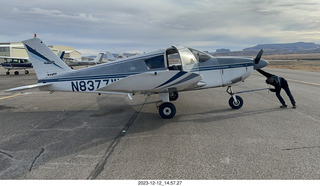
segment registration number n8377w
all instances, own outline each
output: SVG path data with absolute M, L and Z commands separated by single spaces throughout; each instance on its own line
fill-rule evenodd
M 85 91 L 93 91 L 98 89 L 109 84 L 119 80 L 120 79 L 105 79 L 101 80 L 91 80 L 75 81 L 71 81 L 71 87 L 73 92 L 78 91 L 76 92 Z

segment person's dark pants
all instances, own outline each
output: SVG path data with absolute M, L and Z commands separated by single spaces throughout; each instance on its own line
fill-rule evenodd
M 282 87 L 285 91 L 288 96 L 289 97 L 292 104 L 293 105 L 295 105 L 296 104 L 294 99 L 289 88 L 289 86 L 284 86 L 286 87 Z M 281 88 L 279 92 L 276 92 L 276 95 L 279 100 L 282 104 L 282 105 L 286 105 L 285 101 L 284 100 L 280 94 L 281 90 Z

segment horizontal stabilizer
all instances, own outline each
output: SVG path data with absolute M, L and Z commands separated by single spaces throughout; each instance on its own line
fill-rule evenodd
M 15 91 L 19 91 L 29 89 L 43 87 L 51 85 L 51 83 L 44 83 L 46 84 L 42 83 L 38 83 L 38 84 L 29 85 L 13 88 L 5 91 L 8 92 Z

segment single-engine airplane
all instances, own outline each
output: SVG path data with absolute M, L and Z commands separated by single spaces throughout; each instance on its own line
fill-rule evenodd
M 116 61 L 118 59 L 114 57 L 111 53 L 107 51 L 106 53 L 106 57 L 108 60 L 108 62 Z
M 99 53 L 99 54 L 95 59 L 90 61 L 88 60 L 82 60 L 80 61 L 74 58 L 64 58 L 65 60 L 65 64 L 66 62 L 68 66 L 72 68 L 74 66 L 85 66 L 94 65 L 102 63 L 102 60 L 104 55 L 103 53 Z
M 2 63 L 1 62 L 2 67 L 8 70 L 6 73 L 6 75 L 10 75 L 10 70 L 17 70 L 13 73 L 16 75 L 19 75 L 19 71 L 17 71 L 22 69 L 25 70 L 25 74 L 29 74 L 29 71 L 26 69 L 33 68 L 32 64 L 33 63 L 29 62 L 29 58 L 18 57 L 14 57 L 0 56 L 0 58 L 4 59 L 6 61 Z M 60 51 L 57 55 L 62 59 L 64 55 L 65 52 L 64 51 Z
M 10 75 L 10 70 L 17 70 L 13 73 L 16 75 L 19 75 L 19 71 L 17 71 L 22 69 L 25 70 L 25 74 L 29 74 L 29 71 L 26 69 L 32 68 L 32 63 L 29 62 L 28 58 L 18 57 L 14 57 L 0 56 L 0 58 L 4 59 L 5 61 L 1 63 L 2 67 L 8 70 L 6 73 L 6 75 Z
M 220 87 L 228 86 L 228 93 L 232 96 L 229 100 L 229 105 L 234 109 L 238 109 L 242 107 L 243 103 L 243 99 L 232 91 L 231 85 L 242 81 L 251 75 L 254 70 L 262 68 L 269 64 L 266 60 L 261 59 L 263 51 L 262 49 L 255 58 L 249 57 L 214 57 L 206 53 L 190 48 L 175 46 L 169 48 L 124 59 L 113 62 L 97 65 L 83 69 L 76 70 L 72 70 L 45 45 L 40 39 L 35 37 L 31 39 L 23 41 L 31 62 L 33 64 L 38 80 L 37 84 L 14 88 L 6 91 L 19 91 L 30 88 L 38 88 L 43 91 L 64 91 L 68 92 L 105 93 L 117 92 L 121 94 L 128 94 L 129 98 L 136 93 L 149 94 L 159 94 L 161 103 L 158 107 L 159 113 L 162 118 L 171 118 L 175 116 L 176 112 L 175 106 L 170 102 L 178 99 L 178 92 Z

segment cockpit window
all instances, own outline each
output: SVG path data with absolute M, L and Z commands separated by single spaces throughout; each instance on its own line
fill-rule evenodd
M 145 61 L 146 64 L 149 69 L 163 68 L 165 67 L 164 60 L 164 56 L 162 55 L 160 56 L 158 56 L 147 59 Z
M 212 58 L 210 55 L 200 51 L 190 48 L 188 49 L 191 51 L 198 61 L 199 62 L 204 62 Z
M 183 64 L 186 65 L 194 64 L 196 63 L 195 59 L 196 60 L 190 51 L 186 49 L 182 49 L 184 50 L 180 50 L 179 52 L 182 59 Z

